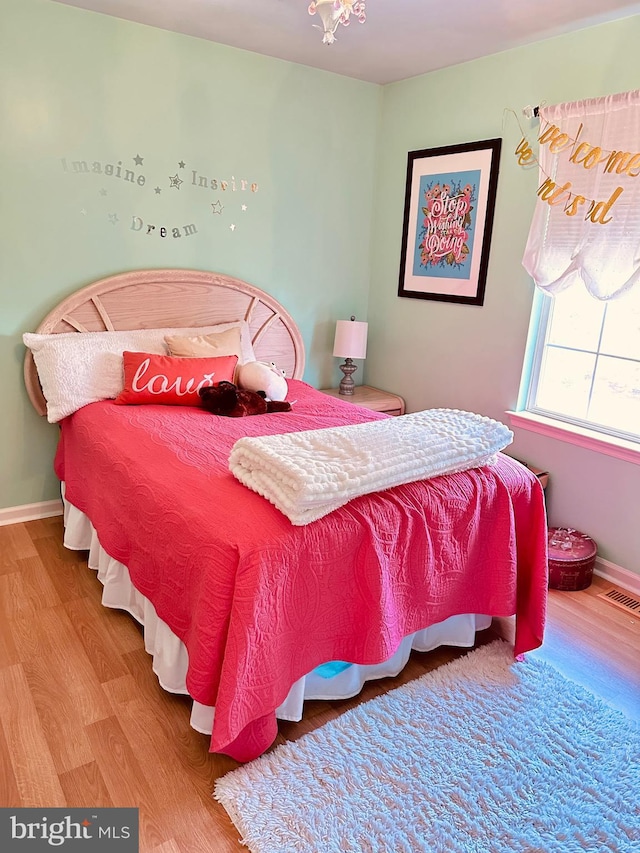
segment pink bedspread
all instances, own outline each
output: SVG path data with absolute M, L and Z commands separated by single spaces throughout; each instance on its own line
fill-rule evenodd
M 515 655 L 538 647 L 543 638 L 547 585 L 546 525 L 543 492 L 537 479 L 520 464 L 501 454 L 497 465 L 414 483 L 358 498 L 328 516 L 303 527 L 294 527 L 273 505 L 238 482 L 228 471 L 228 455 L 236 439 L 246 436 L 348 424 L 382 416 L 319 393 L 304 383 L 288 380 L 294 411 L 239 419 L 220 418 L 199 409 L 156 406 L 117 406 L 110 402 L 90 404 L 63 421 L 55 473 L 65 482 L 67 499 L 90 517 L 105 551 L 128 567 L 133 583 L 187 647 L 189 659 L 187 686 L 193 699 L 216 708 L 211 748 L 245 762 L 266 751 L 277 735 L 275 712 L 294 682 L 320 664 L 334 659 L 372 665 L 392 656 L 403 637 L 460 612 L 516 617 Z

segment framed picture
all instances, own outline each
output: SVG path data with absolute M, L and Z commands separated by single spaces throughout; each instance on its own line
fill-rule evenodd
M 476 305 L 483 305 L 496 196 L 501 140 L 500 138 L 409 152 L 407 170 L 405 203 L 398 296 Z

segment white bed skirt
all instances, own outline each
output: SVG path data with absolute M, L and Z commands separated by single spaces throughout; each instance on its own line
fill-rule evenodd
M 88 564 L 103 585 L 102 604 L 108 607 L 127 611 L 143 626 L 145 649 L 153 658 L 153 669 L 161 686 L 169 692 L 187 695 L 186 680 L 188 657 L 186 647 L 157 615 L 151 602 L 133 587 L 127 567 L 109 556 L 100 544 L 96 532 L 87 516 L 63 498 L 64 514 L 64 545 L 70 550 L 89 550 Z M 432 650 L 442 645 L 469 647 L 474 645 L 476 631 L 486 629 L 491 623 L 491 616 L 465 614 L 454 616 L 405 638 L 394 655 L 385 662 L 375 665 L 352 665 L 330 678 L 319 675 L 316 670 L 295 682 L 285 700 L 276 712 L 278 718 L 291 721 L 302 720 L 304 699 L 343 699 L 357 695 L 367 680 L 395 676 L 404 668 L 412 649 L 423 652 Z M 212 734 L 214 708 L 192 701 L 191 726 L 202 734 Z

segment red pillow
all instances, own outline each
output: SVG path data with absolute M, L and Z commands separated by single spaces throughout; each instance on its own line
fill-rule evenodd
M 124 389 L 114 401 L 118 404 L 154 404 L 192 406 L 200 406 L 201 400 L 198 391 L 201 387 L 210 386 L 224 380 L 233 382 L 238 359 L 237 355 L 209 358 L 175 357 L 139 352 L 124 351 L 123 355 L 124 371 Z

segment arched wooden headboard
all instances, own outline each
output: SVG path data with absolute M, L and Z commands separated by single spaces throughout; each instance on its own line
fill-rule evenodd
M 65 299 L 46 316 L 35 331 L 42 334 L 140 329 L 203 327 L 218 323 L 245 319 L 250 326 L 255 355 L 258 360 L 273 361 L 292 378 L 301 379 L 304 371 L 305 355 L 303 339 L 294 320 L 278 301 L 263 291 L 239 279 L 218 273 L 186 269 L 146 269 L 128 272 L 102 279 L 80 289 Z M 46 408 L 31 351 L 27 350 L 24 365 L 25 383 L 30 400 L 40 415 L 46 415 Z

